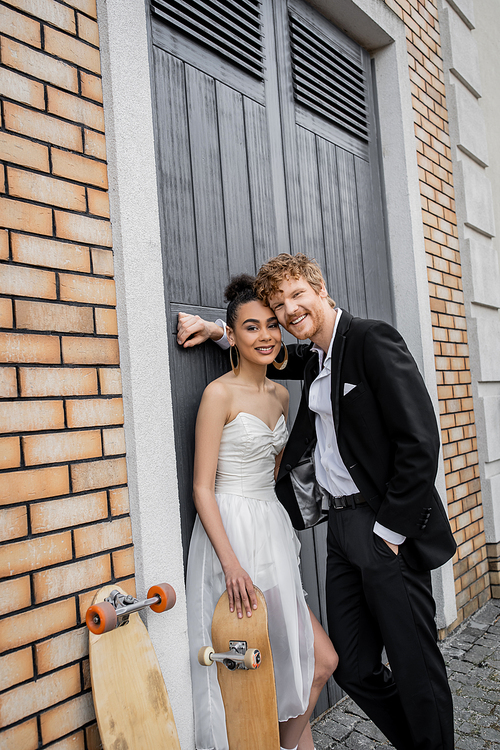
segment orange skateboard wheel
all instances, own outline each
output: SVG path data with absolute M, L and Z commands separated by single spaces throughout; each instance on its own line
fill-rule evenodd
M 88 608 L 86 615 L 86 624 L 89 630 L 94 634 L 99 635 L 113 630 L 117 625 L 117 615 L 114 606 L 109 602 L 104 601 L 100 603 L 95 604 Z
M 261 663 L 261 655 L 259 649 L 247 649 L 244 656 L 244 664 L 247 669 L 255 669 L 259 667 Z
M 150 608 L 155 612 L 161 613 L 174 607 L 176 601 L 176 595 L 175 591 L 171 585 L 166 583 L 162 583 L 151 587 L 148 592 L 147 599 L 152 598 L 157 595 L 160 596 L 160 601 L 154 604 L 150 604 Z

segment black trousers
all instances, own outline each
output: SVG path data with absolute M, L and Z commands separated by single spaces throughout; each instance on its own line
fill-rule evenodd
M 327 592 L 329 633 L 339 656 L 339 665 L 334 678 L 381 730 L 397 750 L 450 750 L 454 749 L 453 708 L 444 662 L 438 647 L 435 620 L 435 604 L 432 596 L 430 572 L 416 572 L 407 566 L 401 554 L 395 555 L 383 540 L 372 532 L 376 517 L 368 504 L 340 511 L 330 510 L 328 534 Z M 382 650 L 385 645 L 390 669 L 382 663 Z

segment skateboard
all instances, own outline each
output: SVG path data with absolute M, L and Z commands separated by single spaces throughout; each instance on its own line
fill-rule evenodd
M 273 662 L 268 633 L 267 607 L 264 596 L 259 589 L 255 588 L 259 605 L 250 618 L 245 615 L 239 620 L 236 612 L 230 613 L 227 592 L 222 594 L 216 606 L 212 621 L 212 646 L 206 646 L 199 649 L 198 659 L 201 665 L 209 666 L 217 662 L 217 674 L 225 710 L 227 735 L 230 750 L 279 750 L 280 744 Z
M 181 750 L 168 695 L 152 643 L 138 612 L 148 606 L 156 612 L 162 612 L 175 606 L 175 591 L 167 584 L 155 585 L 149 590 L 147 600 L 139 601 L 114 584 L 100 588 L 86 614 L 86 623 L 89 630 L 89 646 L 92 689 L 96 716 L 103 749 L 127 748 L 127 750 Z

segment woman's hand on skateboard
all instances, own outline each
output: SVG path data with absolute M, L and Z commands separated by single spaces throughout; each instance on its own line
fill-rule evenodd
M 243 609 L 250 618 L 253 609 L 257 609 L 257 598 L 251 578 L 248 574 L 240 565 L 236 567 L 225 571 L 226 587 L 228 594 L 230 612 L 236 610 L 238 618 L 243 618 Z

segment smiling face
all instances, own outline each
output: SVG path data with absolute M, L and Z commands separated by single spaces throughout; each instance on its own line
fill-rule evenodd
M 268 365 L 274 360 L 281 348 L 281 333 L 277 318 L 271 309 L 256 300 L 242 304 L 239 308 L 234 328 L 228 328 L 228 339 L 231 345 L 236 344 L 241 358 L 256 364 Z
M 327 290 L 323 284 L 317 293 L 303 277 L 293 278 L 287 277 L 282 279 L 278 290 L 269 297 L 269 304 L 276 315 L 281 325 L 298 339 L 310 339 L 319 344 L 318 337 L 322 339 L 325 335 L 331 337 L 333 332 L 332 321 L 336 317 L 329 303 Z

